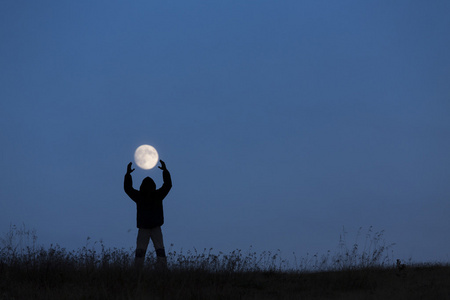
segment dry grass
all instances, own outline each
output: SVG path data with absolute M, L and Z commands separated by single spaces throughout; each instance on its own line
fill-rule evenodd
M 222 253 L 214 254 L 212 250 L 179 252 L 168 251 L 169 270 L 160 273 L 153 268 L 153 252 L 147 256 L 147 264 L 143 271 L 137 272 L 132 265 L 134 255 L 131 250 L 119 249 L 105 249 L 101 243 L 88 244 L 77 251 L 69 251 L 57 245 L 46 249 L 37 246 L 35 232 L 13 226 L 2 241 L 3 245 L 0 251 L 0 299 L 450 299 L 450 267 L 446 265 L 432 265 L 394 264 L 388 255 L 390 247 L 382 241 L 382 233 L 373 233 L 369 228 L 362 250 L 356 243 L 349 249 L 345 244 L 345 233 L 341 238 L 338 254 L 312 255 L 291 264 L 280 257 L 280 253 L 265 252 L 258 254 L 250 250 L 244 253 L 240 249 L 227 254 Z

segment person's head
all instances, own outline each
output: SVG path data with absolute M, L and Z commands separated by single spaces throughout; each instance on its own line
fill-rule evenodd
M 156 190 L 156 185 L 154 181 L 149 177 L 145 177 L 142 182 L 140 187 L 140 191 L 145 193 L 152 192 Z

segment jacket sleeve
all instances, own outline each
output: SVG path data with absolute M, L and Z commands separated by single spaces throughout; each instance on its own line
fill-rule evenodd
M 163 184 L 161 188 L 160 187 L 159 192 L 162 198 L 166 197 L 170 190 L 172 186 L 172 183 L 170 174 L 168 170 L 164 170 L 163 173 Z
M 126 194 L 135 202 L 137 201 L 137 197 L 139 192 L 133 188 L 132 183 L 132 175 L 127 173 L 124 178 L 124 189 Z

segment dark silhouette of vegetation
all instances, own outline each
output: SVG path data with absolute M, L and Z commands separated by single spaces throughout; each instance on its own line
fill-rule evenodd
M 154 255 L 149 255 L 143 270 L 137 272 L 133 265 L 134 253 L 132 249 L 106 249 L 102 242 L 90 244 L 89 237 L 85 246 L 77 250 L 69 251 L 57 245 L 45 249 L 36 244 L 36 232 L 13 226 L 1 241 L 0 260 L 0 299 L 450 299 L 450 267 L 445 264 L 418 265 L 390 259 L 388 253 L 391 245 L 386 245 L 382 240 L 382 232 L 374 233 L 369 229 L 362 250 L 356 243 L 351 247 L 346 246 L 344 233 L 337 254 L 313 255 L 292 263 L 281 258 L 280 251 L 257 253 L 251 250 L 244 252 L 239 249 L 226 254 L 220 252 L 216 254 L 211 250 L 179 252 L 168 250 L 168 269 L 163 271 L 155 269 L 156 260 Z

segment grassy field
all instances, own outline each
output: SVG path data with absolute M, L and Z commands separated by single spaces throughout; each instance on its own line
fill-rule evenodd
M 422 265 L 394 261 L 389 258 L 389 247 L 381 242 L 382 233 L 368 234 L 362 251 L 356 244 L 348 249 L 342 240 L 337 254 L 315 255 L 290 263 L 280 257 L 280 253 L 241 251 L 237 250 L 226 254 L 220 252 L 215 255 L 211 250 L 179 252 L 168 250 L 168 270 L 159 271 L 154 268 L 154 253 L 148 253 L 146 265 L 141 272 L 133 267 L 133 250 L 107 249 L 100 243 L 89 244 L 75 251 L 69 251 L 56 245 L 46 249 L 36 246 L 35 232 L 13 227 L 2 241 L 0 256 L 0 299 L 450 299 L 450 267 L 444 264 Z M 29 245 L 24 246 L 24 238 Z

